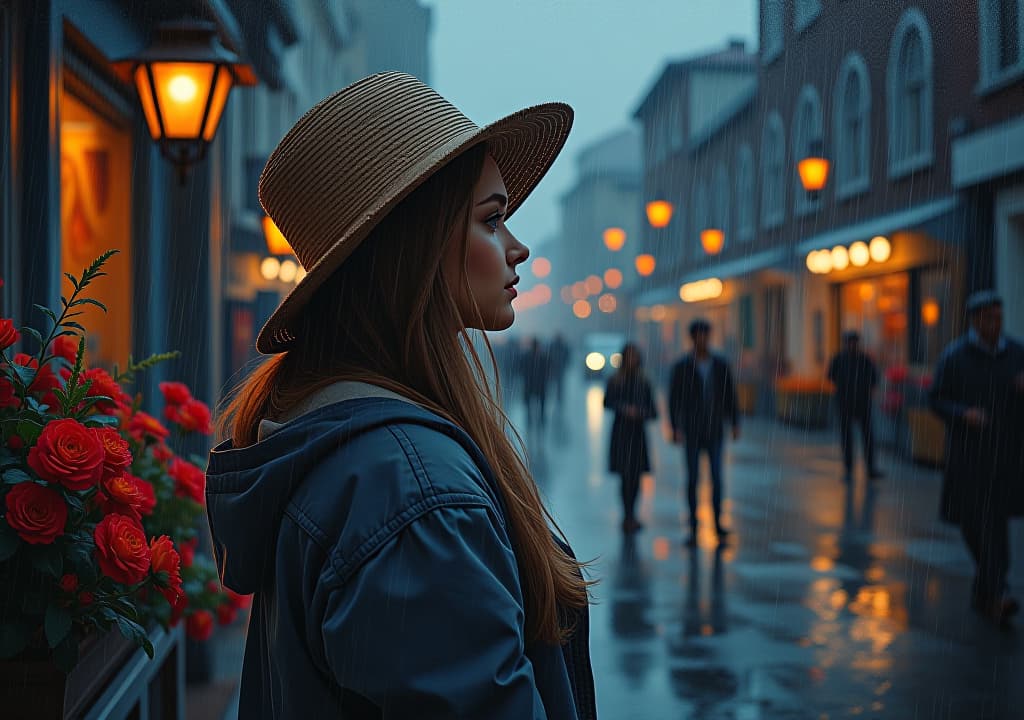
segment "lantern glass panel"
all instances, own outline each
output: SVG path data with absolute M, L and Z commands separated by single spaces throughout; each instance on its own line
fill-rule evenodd
M 165 137 L 169 139 L 194 139 L 199 137 L 213 80 L 215 66 L 205 63 L 169 62 L 171 63 L 153 63 L 152 67 L 157 99 L 164 123 Z

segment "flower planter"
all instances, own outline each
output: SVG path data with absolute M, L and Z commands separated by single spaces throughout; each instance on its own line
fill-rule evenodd
M 911 456 L 914 461 L 934 467 L 939 467 L 944 463 L 945 445 L 945 428 L 943 422 L 938 418 L 927 408 L 912 408 L 907 411 L 907 415 L 910 434 Z
M 89 705 L 103 692 L 122 665 L 136 650 L 135 644 L 115 630 L 100 636 L 92 636 L 83 640 L 79 647 L 79 662 L 69 674 L 64 673 L 48 660 L 38 660 L 24 658 L 0 661 L 0 707 L 4 708 L 3 717 L 7 720 L 59 720 L 81 716 Z
M 785 378 L 775 383 L 776 415 L 783 422 L 807 429 L 818 429 L 827 427 L 831 402 L 832 386 L 826 381 L 807 378 Z

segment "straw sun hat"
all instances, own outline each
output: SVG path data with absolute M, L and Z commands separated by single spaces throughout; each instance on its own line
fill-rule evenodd
M 307 274 L 268 319 L 257 339 L 257 350 L 264 355 L 285 352 L 295 340 L 294 326 L 316 289 L 334 272 L 368 234 L 402 200 L 440 168 L 472 146 L 486 142 L 508 189 L 507 216 L 513 213 L 544 176 L 565 144 L 574 114 L 568 105 L 553 102 L 523 109 L 481 129 L 445 99 L 415 77 L 402 73 L 391 72 L 369 76 L 327 97 L 301 117 L 273 151 L 261 175 L 258 190 L 260 203 L 282 232 Z

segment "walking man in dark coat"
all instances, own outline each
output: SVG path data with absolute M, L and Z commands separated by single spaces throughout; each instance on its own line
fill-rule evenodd
M 546 424 L 546 404 L 550 371 L 548 356 L 539 339 L 535 337 L 530 342 L 529 349 L 522 355 L 520 368 L 523 384 L 524 401 L 526 406 L 528 422 L 533 429 L 543 428 Z
M 548 346 L 548 359 L 551 375 L 555 388 L 555 398 L 560 412 L 563 408 L 564 388 L 564 381 L 570 353 L 569 348 L 562 334 L 558 332 Z
M 840 435 L 845 470 L 844 481 L 849 484 L 852 480 L 854 458 L 853 445 L 853 428 L 855 424 L 860 426 L 866 472 L 871 480 L 883 477 L 875 462 L 874 443 L 872 423 L 872 396 L 878 382 L 878 373 L 873 361 L 859 349 L 859 334 L 855 331 L 846 331 L 843 336 L 843 349 L 835 355 L 830 364 L 828 378 L 834 384 L 839 416 Z
M 697 492 L 701 452 L 707 453 L 710 465 L 714 519 L 719 542 L 724 543 L 729 532 L 721 523 L 721 512 L 723 493 L 722 460 L 725 421 L 731 423 L 733 440 L 739 439 L 739 422 L 738 403 L 731 369 L 724 359 L 710 352 L 709 343 L 711 327 L 707 320 L 699 319 L 691 323 L 689 330 L 694 349 L 675 364 L 672 370 L 669 397 L 669 407 L 674 443 L 685 445 L 690 534 L 686 542 L 688 546 L 695 547 L 697 540 Z
M 940 514 L 945 521 L 958 525 L 977 567 L 972 590 L 972 608 L 994 622 L 1004 625 L 1020 606 L 1009 594 L 1006 581 L 1009 565 L 1008 519 L 1024 513 L 1024 346 L 1002 334 L 1003 300 L 991 290 L 971 294 L 966 305 L 970 320 L 969 334 L 953 342 L 939 359 L 930 393 L 931 408 L 946 422 L 946 463 Z

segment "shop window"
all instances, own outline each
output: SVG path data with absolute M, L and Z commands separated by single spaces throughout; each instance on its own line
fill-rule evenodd
M 893 36 L 887 70 L 889 174 L 894 179 L 931 165 L 933 159 L 933 79 L 932 75 L 933 53 L 931 36 L 927 22 L 920 10 L 913 7 L 904 13 Z
M 127 130 L 114 125 L 106 116 L 65 89 L 61 96 L 60 163 L 61 270 L 77 277 L 101 254 L 113 248 L 120 251 L 105 264 L 106 276 L 96 280 L 88 287 L 89 296 L 106 305 L 107 313 L 88 305 L 76 320 L 88 329 L 87 357 L 91 365 L 109 368 L 115 363 L 124 368 L 131 350 L 132 301 L 131 189 L 133 185 L 131 172 L 132 138 Z M 68 297 L 75 288 L 64 278 L 62 293 Z
M 837 192 L 838 197 L 845 198 L 867 191 L 870 185 L 870 121 L 871 103 L 870 84 L 866 62 L 859 53 L 849 53 L 840 70 L 835 99 L 834 126 L 835 149 Z
M 1024 75 L 1024 2 L 1020 0 L 979 0 L 979 11 L 981 84 L 980 89 L 984 92 L 1001 88 Z
M 908 363 L 910 294 L 908 273 L 894 273 L 879 277 L 853 281 L 844 284 L 841 289 L 841 330 L 855 330 L 860 333 L 862 348 L 873 357 L 881 370 L 896 366 L 904 366 Z
M 797 103 L 793 127 L 793 145 L 794 161 L 817 154 L 815 148 L 821 148 L 823 135 L 821 101 L 817 91 L 812 85 L 807 85 L 802 90 Z M 821 203 L 820 196 L 814 197 L 804 189 L 798 173 L 792 173 L 794 188 L 794 214 L 799 216 L 808 214 L 820 208 Z
M 914 351 L 913 363 L 933 367 L 939 356 L 947 345 L 954 339 L 954 335 L 957 331 L 952 300 L 953 295 L 952 276 L 948 269 L 928 269 L 920 273 L 919 285 L 920 289 L 916 310 L 920 329 Z
M 784 126 L 780 115 L 773 111 L 767 117 L 763 130 L 761 152 L 761 171 L 762 179 L 761 202 L 761 220 L 763 228 L 770 229 L 782 225 L 785 219 L 786 185 L 785 161 L 786 147 Z

